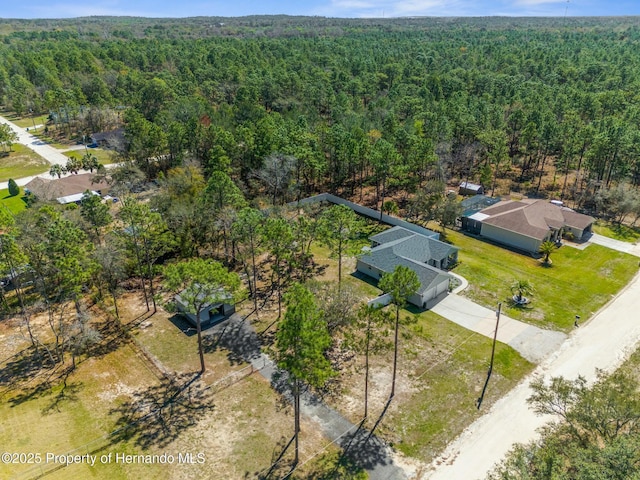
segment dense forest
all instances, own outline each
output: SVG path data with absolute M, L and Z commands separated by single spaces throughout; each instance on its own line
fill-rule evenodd
M 229 173 L 243 190 L 253 191 L 252 180 L 271 154 L 290 157 L 295 174 L 295 187 L 284 192 L 283 199 L 325 190 L 361 197 L 363 187 L 374 186 L 378 202 L 382 193 L 415 193 L 429 181 L 452 182 L 467 180 L 483 183 L 491 194 L 522 193 L 580 200 L 599 189 L 640 182 L 640 164 L 637 156 L 639 107 L 638 86 L 640 26 L 636 18 L 580 19 L 433 19 L 347 20 L 293 17 L 249 17 L 238 19 L 197 18 L 184 20 L 90 18 L 73 20 L 10 21 L 2 25 L 0 52 L 0 100 L 16 113 L 51 112 L 54 120 L 67 123 L 66 134 L 78 136 L 125 125 L 127 142 L 122 147 L 123 156 L 138 163 L 150 177 L 186 161 L 198 161 L 207 176 L 218 169 Z
M 39 366 L 53 366 L 73 362 L 98 342 L 101 333 L 92 328 L 85 303 L 89 295 L 112 303 L 116 320 L 123 289 L 140 291 L 148 311 L 156 311 L 161 292 L 208 284 L 213 296 L 231 284 L 238 291 L 241 275 L 255 312 L 271 300 L 283 325 L 294 324 L 296 312 L 316 329 L 321 311 L 327 332 L 309 339 L 320 359 L 341 322 L 328 320 L 330 312 L 342 320 L 340 305 L 353 304 L 340 289 L 345 244 L 366 238 L 363 225 L 340 209 L 311 209 L 301 216 L 281 214 L 283 204 L 324 190 L 418 221 L 439 220 L 444 230 L 459 214 L 458 198 L 445 192 L 462 181 L 480 182 L 491 196 L 515 194 L 561 199 L 575 207 L 619 221 L 640 217 L 640 18 L 335 19 L 279 16 L 273 17 L 162 19 L 93 17 L 70 20 L 0 20 L 0 105 L 19 116 L 48 115 L 47 133 L 74 144 L 100 132 L 123 131 L 112 144 L 119 166 L 98 172 L 120 200 L 115 207 L 87 194 L 78 207 L 62 208 L 37 202 L 16 216 L 0 210 L 0 269 L 13 284 L 0 298 L 1 313 L 18 317 Z M 312 294 L 299 285 L 315 276 L 312 245 L 317 239 L 339 259 L 337 291 L 318 295 L 325 303 L 318 309 Z M 547 461 L 547 444 L 530 446 L 504 464 L 498 478 L 534 478 L 512 471 L 526 456 L 531 470 L 542 469 Z M 50 332 L 39 336 L 32 328 L 32 318 L 44 312 Z M 318 360 L 314 369 L 304 364 L 294 387 L 319 373 Z M 574 443 L 567 456 L 599 444 L 604 437 L 596 437 L 592 445 Z M 397 353 L 400 303 L 396 304 L 395 348 Z M 551 443 L 564 441 L 562 430 L 549 437 Z M 363 310 L 368 330 L 376 319 Z M 285 328 L 275 343 L 287 345 Z M 638 448 L 635 437 L 620 448 Z M 206 370 L 200 343 L 201 373 Z

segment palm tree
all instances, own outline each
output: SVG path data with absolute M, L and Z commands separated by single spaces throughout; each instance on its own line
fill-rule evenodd
M 53 164 L 51 167 L 49 172 L 50 176 L 54 177 L 57 176 L 59 180 L 60 179 L 61 175 L 65 173 L 65 168 L 62 166 L 58 164 Z
M 71 156 L 67 161 L 65 168 L 66 172 L 69 173 L 78 174 L 78 172 L 82 167 L 82 161 L 76 157 L 75 156 Z
M 551 241 L 545 241 L 540 245 L 539 249 L 539 253 L 543 254 L 544 258 L 543 262 L 547 265 L 551 263 L 550 258 L 551 253 L 553 253 L 557 247 L 555 243 Z
M 516 280 L 511 286 L 511 291 L 515 296 L 514 300 L 519 304 L 524 303 L 523 298 L 525 295 L 529 295 L 533 293 L 533 287 L 528 280 Z
M 81 164 L 83 170 L 88 170 L 92 173 L 94 169 L 98 169 L 100 165 L 96 156 L 88 152 L 82 157 Z

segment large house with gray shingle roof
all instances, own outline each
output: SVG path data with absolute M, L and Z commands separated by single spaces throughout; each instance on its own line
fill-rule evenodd
M 384 273 L 391 273 L 399 264 L 408 267 L 417 274 L 421 285 L 417 292 L 409 298 L 409 302 L 421 308 L 429 308 L 448 292 L 451 277 L 445 270 L 457 262 L 458 249 L 437 239 L 438 235 L 434 231 L 432 236 L 423 235 L 406 229 L 402 227 L 394 227 L 371 237 L 372 247 L 370 251 L 361 255 L 357 261 L 357 270 L 361 273 L 376 279 L 380 279 Z
M 463 224 L 466 230 L 511 247 L 531 253 L 537 253 L 542 243 L 546 241 L 558 242 L 566 232 L 570 232 L 574 238 L 579 240 L 590 234 L 594 218 L 544 200 L 523 199 L 518 201 L 508 200 L 499 202 L 467 217 Z

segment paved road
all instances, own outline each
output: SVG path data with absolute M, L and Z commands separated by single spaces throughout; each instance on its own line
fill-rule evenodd
M 541 376 L 546 379 L 556 376 L 572 378 L 582 375 L 590 381 L 595 379 L 596 368 L 611 371 L 618 367 L 638 345 L 640 338 L 640 318 L 637 314 L 640 295 L 640 275 L 636 275 L 631 283 L 589 321 L 574 331 L 560 349 L 544 361 L 530 376 L 494 405 L 488 413 L 469 426 L 432 464 L 432 470 L 423 479 L 440 480 L 462 479 L 470 480 L 483 478 L 496 462 L 500 461 L 515 442 L 524 443 L 534 439 L 538 430 L 549 418 L 536 416 L 527 406 L 526 399 L 531 394 L 529 383 L 534 377 Z
M 375 436 L 368 438 L 368 431 L 360 429 L 345 418 L 337 411 L 329 407 L 313 394 L 307 392 L 301 396 L 301 410 L 303 415 L 317 424 L 326 437 L 348 451 L 355 462 L 366 470 L 371 480 L 406 480 L 407 476 L 401 468 L 393 463 L 391 448 Z M 269 357 L 261 352 L 259 338 L 249 321 L 236 314 L 226 322 L 203 332 L 207 336 L 213 336 L 215 345 L 230 351 L 233 356 L 230 360 L 241 360 L 249 362 L 270 382 L 277 391 L 283 392 L 283 377 Z
M 26 146 L 44 158 L 51 164 L 57 164 L 62 166 L 66 165 L 68 158 L 57 150 L 36 137 L 22 128 L 16 125 L 0 115 L 0 122 L 9 125 L 13 131 L 18 135 L 18 142 Z
M 0 115 L 0 123 L 7 123 L 18 135 L 18 142 L 28 147 L 41 156 L 51 164 L 57 164 L 65 166 L 69 158 L 62 154 L 63 151 L 77 151 L 85 149 L 84 145 L 76 145 L 64 150 L 59 150 L 46 144 L 36 137 L 26 131 L 26 129 L 19 127 Z M 19 186 L 24 186 L 32 180 L 37 177 L 43 178 L 49 180 L 53 178 L 48 172 L 43 172 L 42 174 L 14 179 Z M 0 182 L 0 189 L 4 189 L 8 188 L 8 182 Z M 113 168 L 117 164 L 107 164 L 104 168 Z M 65 173 L 60 176 L 65 177 L 72 175 L 72 173 Z

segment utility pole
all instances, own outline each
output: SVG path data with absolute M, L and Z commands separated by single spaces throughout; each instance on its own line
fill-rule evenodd
M 494 360 L 496 343 L 501 311 L 501 307 L 502 303 L 498 303 L 498 309 L 496 312 L 496 327 L 494 333 L 490 363 L 487 376 L 481 395 L 477 400 L 477 409 L 479 410 L 481 406 L 492 372 Z

